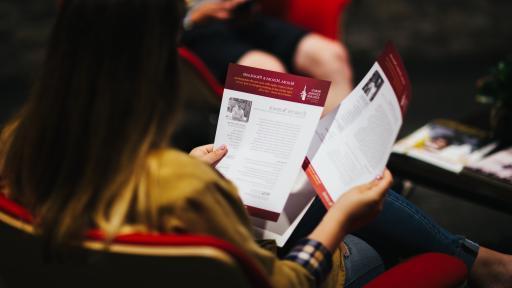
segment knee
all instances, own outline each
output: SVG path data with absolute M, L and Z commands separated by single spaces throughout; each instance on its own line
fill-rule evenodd
M 251 50 L 246 53 L 238 60 L 238 64 L 253 67 L 270 70 L 278 72 L 286 72 L 286 68 L 284 64 L 275 56 L 266 52 L 258 50 Z
M 297 51 L 295 61 L 298 69 L 317 77 L 322 77 L 327 80 L 332 80 L 341 76 L 349 81 L 352 81 L 352 71 L 350 63 L 350 59 L 348 51 L 344 45 L 337 41 L 332 40 L 316 34 L 309 34 L 300 42 Z
M 319 72 L 323 74 L 329 79 L 327 80 L 332 80 L 341 76 L 347 81 L 352 82 L 352 71 L 348 51 L 341 43 L 332 41 L 325 45 L 324 53 L 321 53 L 320 52 L 316 60 L 319 68 L 320 66 L 323 71 Z

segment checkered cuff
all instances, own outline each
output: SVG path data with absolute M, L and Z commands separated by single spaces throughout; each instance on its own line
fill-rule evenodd
M 297 244 L 289 253 L 285 258 L 286 260 L 290 260 L 298 263 L 308 270 L 315 278 L 317 284 L 321 284 L 331 270 L 332 266 L 332 253 L 321 243 L 317 241 L 309 239 L 302 239 Z

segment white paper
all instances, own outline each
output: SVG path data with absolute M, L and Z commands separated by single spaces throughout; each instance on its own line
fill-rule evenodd
M 406 107 L 410 96 L 410 86 L 404 68 L 393 61 L 398 61 L 394 48 L 392 52 L 387 51 L 372 67 L 364 78 L 354 89 L 339 107 L 327 133 L 316 133 L 318 141 L 323 141 L 315 154 L 308 154 L 308 158 L 311 164 L 306 171 L 311 182 L 325 205 L 329 207 L 344 193 L 353 187 L 371 181 L 383 173 L 393 145 L 402 123 L 402 114 Z M 381 60 L 384 65 L 391 65 L 387 69 L 395 68 L 392 83 L 388 77 L 390 72 L 385 72 L 380 64 Z M 400 83 L 402 91 L 396 88 Z M 398 95 L 395 90 L 399 91 L 403 94 Z
M 229 79 L 238 79 L 244 75 L 248 79 L 238 83 L 253 83 L 256 88 L 268 83 L 265 79 L 269 78 L 286 83 L 292 83 L 294 101 L 269 97 L 263 93 L 250 93 L 229 89 L 224 90 L 214 146 L 227 145 L 228 149 L 228 154 L 216 167 L 219 171 L 236 184 L 243 202 L 247 207 L 260 209 L 268 211 L 277 216 L 282 211 L 296 179 L 322 112 L 324 99 L 321 105 L 311 105 L 296 100 L 302 98 L 307 101 L 306 97 L 314 88 L 309 83 L 309 88 L 305 85 L 300 84 L 305 78 L 253 68 L 236 65 L 239 70 L 235 72 L 230 65 Z M 328 83 L 321 81 L 324 88 L 320 93 L 325 97 L 328 91 Z M 247 82 L 256 78 L 260 82 Z M 310 81 L 321 82 L 307 78 Z M 245 87 L 232 85 L 234 87 Z
M 316 195 L 315 191 L 308 179 L 303 169 L 301 169 L 296 179 L 291 193 L 287 200 L 283 211 L 276 222 L 270 221 L 255 217 L 251 217 L 251 220 L 256 239 L 273 239 L 279 247 L 283 247 L 311 205 Z M 336 114 L 336 109 L 320 120 L 309 148 L 308 155 L 314 155 L 320 146 Z

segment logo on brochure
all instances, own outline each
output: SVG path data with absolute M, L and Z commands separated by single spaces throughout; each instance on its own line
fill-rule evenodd
M 306 85 L 305 85 L 303 90 L 301 91 L 299 95 L 301 100 L 303 101 L 307 101 L 311 103 L 316 103 L 319 101 L 321 93 L 321 90 L 319 89 L 310 89 L 309 92 Z
M 300 93 L 301 100 L 304 101 L 305 101 L 305 100 L 307 96 L 307 88 L 305 84 L 303 91 Z

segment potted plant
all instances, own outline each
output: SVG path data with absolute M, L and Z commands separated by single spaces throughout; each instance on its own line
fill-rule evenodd
M 512 55 L 507 58 L 499 62 L 496 66 L 492 67 L 489 74 L 477 81 L 477 95 L 476 100 L 480 103 L 491 106 L 490 121 L 491 134 L 495 138 L 499 140 L 504 144 L 512 144 Z

